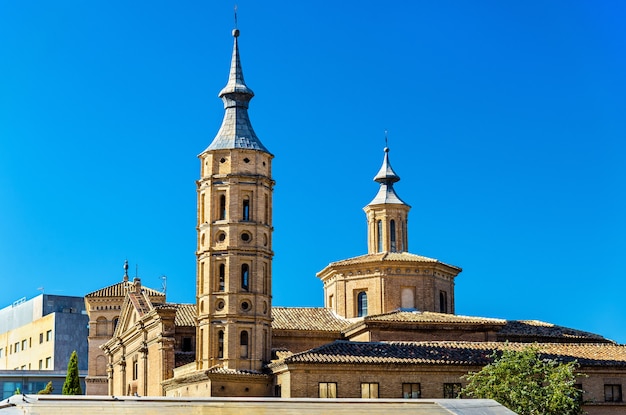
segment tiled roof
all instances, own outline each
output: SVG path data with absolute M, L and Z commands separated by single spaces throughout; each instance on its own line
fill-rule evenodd
M 497 334 L 500 340 L 513 339 L 520 336 L 526 337 L 530 336 L 534 337 L 555 338 L 574 341 L 575 340 L 586 340 L 602 342 L 609 342 L 611 341 L 597 334 L 587 332 L 560 326 L 549 323 L 533 320 L 512 320 L 506 322 L 506 325 Z
M 427 257 L 406 252 L 382 252 L 380 253 L 368 254 L 351 258 L 330 263 L 329 266 L 338 266 L 362 264 L 372 263 L 384 261 L 385 262 L 401 262 L 424 263 L 438 263 L 461 271 L 461 268 L 451 265 L 443 263 L 435 259 Z
M 509 348 L 519 351 L 530 346 L 526 343 L 480 342 L 365 342 L 336 341 L 329 344 L 311 350 L 296 354 L 284 359 L 284 363 L 355 364 L 430 364 L 485 365 L 492 361 L 491 357 L 494 351 Z M 535 345 L 543 356 L 563 361 L 577 360 L 581 365 L 598 366 L 626 366 L 626 345 L 606 344 L 581 344 L 541 343 Z M 275 362 L 270 366 L 282 363 Z
M 215 366 L 211 367 L 204 372 L 210 374 L 215 374 L 236 375 L 259 376 L 267 376 L 261 372 L 257 371 L 249 370 L 242 370 L 226 368 L 220 365 Z
M 142 316 L 149 312 L 153 307 L 150 301 L 146 295 L 142 292 L 137 293 L 132 291 L 128 292 L 128 298 L 133 305 L 135 309 L 136 309 L 140 316 Z
M 366 321 L 399 322 L 434 323 L 476 324 L 494 324 L 503 325 L 507 322 L 501 319 L 481 317 L 475 317 L 452 314 L 440 313 L 433 312 L 409 311 L 398 310 L 388 313 L 368 316 L 363 319 Z
M 102 297 L 124 297 L 129 289 L 134 286 L 134 283 L 130 281 L 123 281 L 89 293 L 85 297 L 89 298 Z M 147 287 L 142 286 L 142 290 L 150 296 L 164 296 L 164 293 Z
M 175 367 L 179 367 L 191 363 L 195 361 L 195 352 L 175 352 Z
M 195 326 L 196 322 L 196 304 L 177 304 L 177 311 L 175 319 L 175 326 Z
M 164 304 L 155 305 L 155 309 L 175 309 L 176 311 L 175 319 L 174 321 L 176 326 L 195 326 L 196 310 L 196 304 L 176 303 L 166 303 Z
M 339 332 L 350 325 L 350 321 L 336 315 L 332 310 L 325 308 L 287 307 L 272 307 L 272 315 L 273 319 L 272 326 L 273 330 L 300 330 L 323 331 L 334 331 Z

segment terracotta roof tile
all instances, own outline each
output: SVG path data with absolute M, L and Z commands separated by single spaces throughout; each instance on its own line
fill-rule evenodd
M 326 345 L 287 357 L 283 363 L 309 363 L 332 364 L 350 363 L 371 364 L 444 364 L 485 365 L 492 361 L 491 357 L 494 351 L 507 348 L 519 350 L 529 347 L 529 343 L 479 342 L 362 342 L 336 341 Z M 582 366 L 626 366 L 626 345 L 606 344 L 581 344 L 541 343 L 535 345 L 543 356 L 563 361 L 577 360 Z M 271 363 L 271 366 L 279 365 L 281 361 Z
M 205 373 L 210 374 L 218 374 L 235 375 L 258 376 L 268 376 L 263 373 L 258 371 L 248 370 L 241 370 L 226 368 L 220 365 L 216 365 L 206 370 Z
M 506 320 L 494 318 L 479 317 L 475 317 L 452 314 L 429 312 L 399 310 L 388 313 L 368 316 L 363 319 L 366 321 L 399 322 L 430 323 L 443 323 L 466 324 L 489 324 L 506 325 Z
M 506 322 L 506 325 L 497 333 L 499 340 L 503 341 L 508 339 L 514 341 L 519 337 L 531 337 L 551 339 L 560 339 L 572 341 L 577 340 L 587 340 L 595 342 L 611 342 L 611 341 L 597 334 L 587 332 L 560 326 L 536 320 L 510 320 Z
M 272 307 L 272 318 L 273 316 L 272 328 L 276 330 L 301 330 L 324 331 L 334 331 L 339 332 L 351 324 L 349 320 L 342 318 L 335 314 L 332 310 L 325 308 L 291 307 Z
M 178 367 L 183 366 L 187 364 L 192 363 L 195 361 L 195 352 L 175 352 L 175 367 Z
M 87 294 L 85 297 L 89 298 L 102 297 L 124 297 L 129 289 L 134 286 L 133 282 L 129 281 L 123 281 L 118 283 L 102 288 Z M 142 287 L 142 290 L 150 296 L 164 296 L 165 294 L 159 291 L 146 287 Z
M 166 303 L 164 304 L 158 304 L 153 308 L 160 309 L 175 309 L 176 313 L 174 322 L 176 326 L 195 326 L 196 322 L 196 304 L 178 303 Z
M 328 266 L 339 266 L 361 264 L 371 263 L 384 261 L 385 262 L 401 262 L 424 263 L 437 263 L 456 269 L 460 272 L 461 268 L 441 262 L 435 259 L 406 252 L 381 252 L 383 253 L 368 254 L 351 258 L 330 263 Z

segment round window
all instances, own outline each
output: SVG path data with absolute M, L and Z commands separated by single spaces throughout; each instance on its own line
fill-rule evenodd
M 249 242 L 250 241 L 252 237 L 250 233 L 246 232 L 245 232 L 241 234 L 241 240 L 245 242 Z
M 251 304 L 247 301 L 243 301 L 241 304 L 241 309 L 245 311 L 247 311 L 251 308 Z
M 221 300 L 221 299 L 216 302 L 216 310 L 223 310 L 225 306 L 225 304 L 224 300 Z
M 220 232 L 217 236 L 217 239 L 220 243 L 221 242 L 225 241 L 226 237 L 226 234 L 224 232 Z

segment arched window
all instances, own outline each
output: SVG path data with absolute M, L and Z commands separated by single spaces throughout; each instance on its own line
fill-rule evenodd
M 244 290 L 248 291 L 249 287 L 249 265 L 247 264 L 242 264 L 241 269 L 241 288 Z
M 242 217 L 243 221 L 249 221 L 250 219 L 250 200 L 246 197 L 243 201 L 243 213 Z
M 446 291 L 440 291 L 439 295 L 439 299 L 440 305 L 439 303 L 441 313 L 446 313 L 448 312 L 447 299 L 447 295 Z
M 402 288 L 401 297 L 401 308 L 404 309 L 414 309 L 415 307 L 414 293 L 414 289 L 409 287 L 404 287 L 406 288 Z
M 395 222 L 394 220 L 390 220 L 390 242 L 391 244 L 390 248 L 391 252 L 396 252 L 397 248 L 396 245 L 396 231 Z
M 240 337 L 240 357 L 243 358 L 248 358 L 248 332 L 244 330 L 244 331 L 241 332 Z
M 225 289 L 225 264 L 220 264 L 219 267 L 219 285 L 218 290 L 220 291 L 224 291 Z
M 401 236 L 402 244 L 401 251 L 404 252 L 408 252 L 406 228 L 406 223 L 403 219 L 401 222 Z
M 106 375 L 107 364 L 105 356 L 97 356 L 96 359 L 96 375 L 98 376 L 102 376 Z
M 367 293 L 364 291 L 362 291 L 358 293 L 357 298 L 357 315 L 358 317 L 362 317 L 367 316 L 368 310 L 367 297 Z
M 107 319 L 104 317 L 99 317 L 96 321 L 96 336 L 105 336 L 109 334 L 107 329 L 108 323 Z
M 382 221 L 378 219 L 377 224 L 377 243 L 378 247 L 377 252 L 382 252 L 383 250 L 383 242 Z
M 218 330 L 218 358 L 220 358 L 220 359 L 224 357 L 224 333 L 221 329 L 219 332 Z
M 219 220 L 223 220 L 226 219 L 226 199 L 225 195 L 221 194 L 219 200 Z

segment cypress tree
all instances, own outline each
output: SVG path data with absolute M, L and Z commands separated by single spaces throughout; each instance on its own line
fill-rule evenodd
M 78 366 L 78 359 L 76 351 L 74 350 L 71 355 L 68 364 L 66 379 L 63 386 L 62 393 L 64 395 L 82 395 L 82 389 L 80 383 L 79 373 Z

